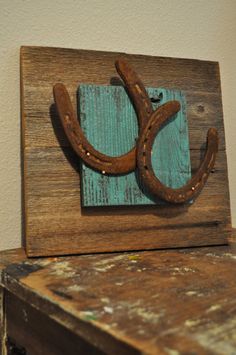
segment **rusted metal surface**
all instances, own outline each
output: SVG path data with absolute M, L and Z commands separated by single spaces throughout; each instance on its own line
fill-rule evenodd
M 142 131 L 137 146 L 137 164 L 141 182 L 154 198 L 161 198 L 161 199 L 171 203 L 184 203 L 195 198 L 200 192 L 204 186 L 210 173 L 214 167 L 217 151 L 218 153 L 218 134 L 216 128 L 209 128 L 207 135 L 207 149 L 204 158 L 195 174 L 183 187 L 175 189 L 166 186 L 158 179 L 153 170 L 152 165 L 152 159 L 151 155 L 153 142 L 158 132 L 171 115 L 169 110 L 164 107 L 163 106 L 152 114 L 148 123 Z
M 74 112 L 70 98 L 68 92 L 66 88 L 63 84 L 56 84 L 54 87 L 54 97 L 56 104 L 59 116 L 61 120 L 63 127 L 68 139 L 72 146 L 75 151 L 81 159 L 91 167 L 99 171 L 104 174 L 106 173 L 111 174 L 122 174 L 127 173 L 134 170 L 136 165 L 136 148 L 134 148 L 126 154 L 119 157 L 110 157 L 99 152 L 89 143 L 83 133 L 79 123 Z
M 97 151 L 87 140 L 80 126 L 75 113 L 66 87 L 62 84 L 56 84 L 53 89 L 55 102 L 59 116 L 68 139 L 76 153 L 78 154 L 81 159 L 91 167 L 99 171 L 103 174 L 121 174 L 128 173 L 135 170 L 136 166 L 136 146 L 128 153 L 118 157 L 111 157 Z M 149 121 L 149 118 L 153 111 L 151 102 L 145 89 L 143 84 L 131 66 L 124 60 L 121 59 L 116 61 L 116 67 L 119 74 L 124 81 L 129 95 L 134 105 L 138 117 L 139 131 L 141 132 L 146 123 Z M 170 116 L 176 113 L 176 102 L 169 101 L 168 105 L 168 112 Z M 169 117 L 165 117 L 166 121 Z
M 104 174 L 122 174 L 132 172 L 136 167 L 136 147 L 126 154 L 119 157 L 110 157 L 97 151 L 87 140 L 82 131 L 73 108 L 67 89 L 63 84 L 56 84 L 53 89 L 55 102 L 63 127 L 68 139 L 76 153 L 91 167 L 99 171 Z M 151 102 L 141 81 L 130 65 L 123 60 L 118 60 L 116 63 L 116 67 L 118 72 L 125 83 L 129 94 L 134 104 L 137 113 L 139 126 L 141 130 L 149 116 L 153 111 Z
M 143 84 L 136 72 L 133 69 L 124 59 L 120 59 L 115 62 L 116 69 L 118 73 L 122 79 L 124 83 L 132 103 L 133 103 L 138 118 L 139 128 L 141 132 L 143 128 L 148 121 L 150 116 L 153 112 L 151 101 Z
M 129 64 L 124 59 L 118 59 L 115 64 L 117 71 L 125 83 L 127 91 L 135 108 L 137 114 L 139 125 L 139 138 L 136 150 L 135 146 L 131 151 L 124 155 L 119 157 L 110 157 L 99 152 L 88 142 L 81 129 L 73 109 L 68 92 L 63 84 L 56 84 L 54 87 L 54 96 L 58 112 L 68 139 L 76 152 L 88 165 L 104 174 L 123 174 L 133 171 L 136 167 L 136 154 L 137 156 L 137 166 L 142 184 L 152 196 L 153 198 L 161 199 L 170 203 L 184 203 L 195 198 L 199 194 L 207 180 L 208 176 L 214 166 L 217 150 L 218 152 L 218 134 L 216 128 L 209 128 L 207 136 L 207 148 L 205 156 L 196 173 L 188 182 L 185 186 L 175 189 L 166 186 L 158 179 L 153 171 L 151 157 L 152 147 L 155 137 L 163 126 L 173 115 L 179 111 L 181 105 L 176 101 L 171 101 L 161 106 L 153 112 L 152 105 L 144 86 L 138 76 Z

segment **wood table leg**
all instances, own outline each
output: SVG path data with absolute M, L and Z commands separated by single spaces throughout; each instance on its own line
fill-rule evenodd
M 6 319 L 5 315 L 4 296 L 4 290 L 0 285 L 0 355 L 7 355 L 6 344 Z

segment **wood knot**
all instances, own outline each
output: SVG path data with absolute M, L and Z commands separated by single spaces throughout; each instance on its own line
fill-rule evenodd
M 198 104 L 200 105 L 197 105 L 197 112 L 199 113 L 203 113 L 205 110 L 204 106 L 202 104 Z

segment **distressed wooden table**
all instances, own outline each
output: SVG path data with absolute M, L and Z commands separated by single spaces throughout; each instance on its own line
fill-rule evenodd
M 27 259 L 23 250 L 14 250 L 0 253 L 0 260 L 2 272 L 1 285 L 1 302 L 5 312 L 1 308 L 1 320 L 2 354 L 6 350 L 4 345 L 7 340 L 9 354 L 51 355 L 56 354 L 167 354 L 171 355 L 184 354 L 236 354 L 236 252 L 233 246 L 160 251 L 149 251 L 134 253 L 119 253 L 37 259 Z

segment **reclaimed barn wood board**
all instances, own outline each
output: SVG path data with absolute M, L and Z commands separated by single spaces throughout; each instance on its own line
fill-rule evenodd
M 6 291 L 5 309 L 7 321 L 7 334 L 29 353 L 35 355 L 94 354 L 92 348 L 97 350 L 96 354 L 158 354 L 234 354 L 236 346 L 236 287 L 234 271 L 236 264 L 236 249 L 232 247 L 216 247 L 198 248 L 163 251 L 151 251 L 89 255 L 41 259 L 30 259 L 23 258 L 17 262 L 13 259 L 12 264 L 8 261 L 3 271 L 3 286 Z M 0 256 L 6 259 L 7 252 L 2 252 Z
M 81 127 L 90 143 L 99 151 L 110 156 L 118 156 L 124 154 L 133 148 L 136 142 L 138 135 L 138 122 L 136 114 L 132 104 L 124 88 L 120 86 L 103 86 L 82 84 L 79 88 L 78 93 L 78 99 L 79 115 Z M 183 186 L 191 177 L 191 169 L 187 121 L 186 116 L 186 107 L 184 95 L 181 91 L 167 90 L 163 88 L 146 88 L 150 98 L 153 99 L 161 97 L 160 102 L 152 104 L 154 110 L 161 105 L 170 100 L 176 100 L 180 102 L 181 106 L 181 110 L 163 128 L 157 136 L 153 145 L 152 154 L 153 169 L 161 182 L 168 186 L 175 188 Z M 161 200 L 153 202 L 153 200 L 138 180 L 137 172 L 133 172 L 119 176 L 104 175 L 94 170 L 82 162 L 81 175 L 81 202 L 83 207 L 88 207 L 116 205 L 137 205 L 164 204 Z
M 25 231 L 27 252 L 28 256 L 49 255 L 142 249 L 221 244 L 226 243 L 231 234 L 231 223 L 228 180 L 219 71 L 218 63 L 198 60 L 168 58 L 105 52 L 38 47 L 21 47 L 21 82 L 24 171 Z M 80 83 L 99 85 L 108 85 L 118 79 L 113 62 L 120 56 L 125 57 L 139 74 L 146 87 L 164 87 L 168 89 L 183 90 L 186 97 L 189 131 L 191 163 L 193 170 L 198 166 L 204 153 L 207 128 L 214 126 L 219 130 L 220 143 L 215 172 L 210 175 L 207 184 L 198 198 L 190 207 L 182 206 L 137 206 L 93 208 L 81 208 L 80 193 L 79 161 L 73 152 L 62 130 L 53 100 L 52 87 L 57 82 L 62 82 L 67 86 L 75 108 L 77 90 Z

